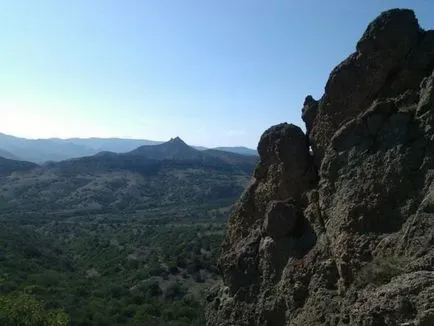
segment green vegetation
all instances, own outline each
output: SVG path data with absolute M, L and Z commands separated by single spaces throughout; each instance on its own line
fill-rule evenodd
M 65 326 L 69 324 L 69 316 L 61 310 L 52 310 L 48 311 L 44 310 L 43 305 L 32 296 L 24 293 L 17 294 L 13 294 L 0 296 L 0 324 L 6 326 Z
M 204 291 L 216 280 L 216 260 L 224 232 L 224 225 L 227 208 L 216 209 L 206 206 L 197 208 L 187 207 L 177 210 L 173 209 L 143 211 L 132 214 L 102 214 L 66 217 L 42 216 L 4 216 L 0 222 L 3 226 L 0 231 L 0 294 L 8 295 L 4 298 L 18 298 L 14 302 L 30 302 L 38 312 L 35 316 L 43 326 L 47 316 L 56 316 L 59 325 L 65 320 L 59 309 L 69 316 L 72 325 L 167 325 L 168 321 L 175 325 L 204 325 L 202 304 Z M 27 293 L 24 297 L 16 293 Z M 9 319 L 14 315 L 6 313 Z M 0 315 L 5 316 L 6 309 Z M 172 212 L 172 217 L 167 216 Z
M 218 201 L 234 202 L 246 185 L 258 158 L 254 156 L 247 156 L 213 150 L 199 151 L 189 146 L 179 139 L 175 139 L 161 145 L 143 146 L 124 154 L 106 153 L 38 166 L 32 163 L 4 159 L 0 157 L 0 207 L 4 213 L 28 212 L 47 213 L 62 213 L 68 216 L 75 214 L 83 214 L 131 212 L 153 208 L 160 209 L 170 207 L 182 208 L 195 205 L 214 204 Z
M 70 165 L 60 169 L 37 169 L 26 173 L 14 174 L 0 179 L 0 200 L 9 206 L 9 213 L 24 212 L 34 212 L 51 214 L 55 213 L 64 213 L 66 217 L 75 214 L 85 214 L 123 212 L 131 213 L 140 210 L 153 208 L 163 212 L 163 207 L 177 207 L 182 209 L 186 206 L 215 204 L 217 202 L 233 203 L 242 191 L 250 175 L 241 171 L 222 171 L 211 168 L 195 167 L 178 168 L 172 167 L 165 167 L 153 172 L 148 171 L 144 174 L 128 171 L 117 170 L 93 171 L 92 173 L 72 171 Z
M 0 177 L 5 176 L 7 176 L 13 172 L 24 171 L 28 171 L 37 167 L 37 165 L 31 162 L 19 161 L 2 157 L 1 155 L 0 158 Z
M 29 319 L 35 325 L 51 322 L 64 323 L 68 314 L 71 325 L 168 325 L 177 326 L 204 325 L 202 304 L 205 290 L 216 281 L 216 260 L 224 232 L 224 226 L 229 210 L 247 184 L 257 158 L 216 151 L 198 151 L 189 147 L 178 138 L 159 146 L 145 146 L 126 154 L 103 153 L 94 156 L 36 167 L 15 161 L 5 161 L 4 175 L 0 166 L 0 292 L 9 304 L 2 314 L 7 322 L 14 323 L 15 309 L 28 309 L 22 315 L 36 314 Z

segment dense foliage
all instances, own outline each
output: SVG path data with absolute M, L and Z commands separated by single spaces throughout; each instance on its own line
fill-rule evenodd
M 68 215 L 75 214 L 117 212 L 133 212 L 137 210 L 172 206 L 182 208 L 186 205 L 199 205 L 211 203 L 218 201 L 235 201 L 245 186 L 250 176 L 248 172 L 239 169 L 238 165 L 215 168 L 211 166 L 170 162 L 147 163 L 142 164 L 132 161 L 115 161 L 119 166 L 111 167 L 106 160 L 93 162 L 94 158 L 89 162 L 83 159 L 79 162 L 63 162 L 51 167 L 42 167 L 23 173 L 14 173 L 6 177 L 0 177 L 0 202 L 8 205 L 10 212 L 22 211 L 39 212 L 43 211 L 47 213 L 62 212 Z M 253 170 L 254 164 L 250 164 L 250 170 Z M 97 164 L 97 168 L 87 163 Z M 120 169 L 120 164 L 128 170 Z
M 13 294 L 0 296 L 0 324 L 6 326 L 65 326 L 69 324 L 69 316 L 61 310 L 54 310 L 46 311 L 41 303 L 32 296 L 24 293 Z
M 203 325 L 202 304 L 204 290 L 217 279 L 215 263 L 224 231 L 224 219 L 228 210 L 203 207 L 196 210 L 191 208 L 173 218 L 168 218 L 165 211 L 159 215 L 157 211 L 120 215 L 103 214 L 90 216 L 54 217 L 35 216 L 22 219 L 18 216 L 4 216 L 0 233 L 0 293 L 16 300 L 29 302 L 37 308 L 38 316 L 58 316 L 60 326 L 68 314 L 72 325 L 166 325 L 170 321 L 174 325 Z
M 20 161 L 15 160 L 6 158 L 0 156 L 0 177 L 5 176 L 7 176 L 13 172 L 22 171 L 28 171 L 37 168 L 36 164 L 30 162 Z
M 3 170 L 0 164 L 0 290 L 5 308 L 0 313 L 2 324 L 20 324 L 13 317 L 32 315 L 29 319 L 35 325 L 65 324 L 68 316 L 71 325 L 168 325 L 177 326 L 204 325 L 202 304 L 204 290 L 216 280 L 216 260 L 224 232 L 224 224 L 229 210 L 246 185 L 257 158 L 216 151 L 196 151 L 177 138 L 163 145 L 145 146 L 126 154 L 102 153 L 98 155 L 35 167 L 30 163 L 7 160 Z

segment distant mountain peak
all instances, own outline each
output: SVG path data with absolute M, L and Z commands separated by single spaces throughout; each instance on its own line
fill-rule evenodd
M 194 149 L 191 147 L 186 143 L 179 137 L 178 136 L 174 138 L 172 138 L 168 141 L 164 143 L 160 144 L 160 146 L 173 149 L 185 149 L 189 148 Z
M 174 137 L 176 138 L 171 138 L 168 143 L 177 144 L 188 145 L 178 136 Z
M 202 156 L 201 152 L 188 145 L 179 137 L 175 137 L 164 143 L 156 145 L 145 145 L 138 148 L 129 153 L 138 154 L 153 159 L 162 160 L 179 159 L 190 159 L 194 158 L 197 159 Z

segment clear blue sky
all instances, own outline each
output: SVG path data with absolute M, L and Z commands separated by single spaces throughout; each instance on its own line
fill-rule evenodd
M 285 121 L 301 125 L 300 112 L 305 95 L 310 94 L 317 98 L 321 95 L 330 70 L 353 51 L 356 43 L 368 24 L 380 11 L 394 7 L 414 8 L 423 28 L 434 28 L 434 0 L 389 1 L 307 0 L 153 0 L 0 0 L 0 132 L 29 137 L 117 136 L 164 140 L 178 135 L 190 144 L 210 146 L 225 145 L 243 145 L 255 147 L 262 132 L 271 125 Z

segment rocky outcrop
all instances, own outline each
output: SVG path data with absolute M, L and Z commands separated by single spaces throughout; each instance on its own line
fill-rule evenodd
M 383 13 L 370 24 L 352 54 L 332 71 L 321 99 L 306 98 L 302 112 L 307 132 L 306 136 L 299 127 L 285 123 L 270 128 L 262 136 L 258 146 L 260 158 L 252 183 L 240 199 L 228 223 L 228 229 L 219 263 L 223 281 L 209 292 L 206 312 L 208 325 L 364 325 L 434 325 L 434 37 L 434 32 L 421 30 L 413 12 L 409 10 L 395 9 Z

